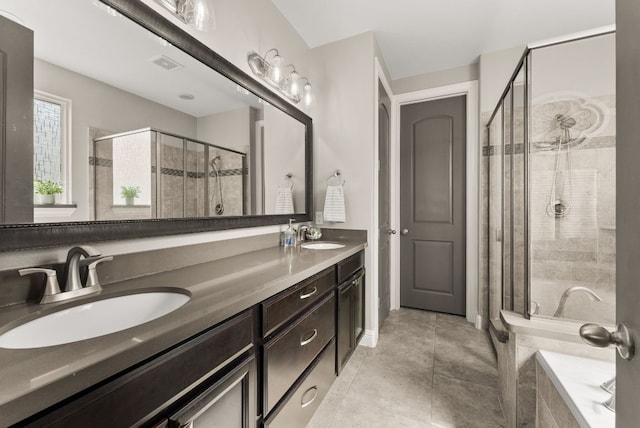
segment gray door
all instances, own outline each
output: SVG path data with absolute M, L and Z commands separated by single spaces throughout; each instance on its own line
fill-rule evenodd
M 465 315 L 466 306 L 465 295 L 466 288 L 465 251 L 465 208 L 466 95 L 401 106 L 401 130 L 400 140 L 401 162 L 401 306 Z
M 378 197 L 379 205 L 379 236 L 378 249 L 379 253 L 378 270 L 378 298 L 379 296 L 378 320 L 379 328 L 383 324 L 389 313 L 390 305 L 390 238 L 391 234 L 390 219 L 390 187 L 389 168 L 390 102 L 388 95 L 381 84 L 379 82 L 379 102 L 378 117 L 379 135 L 378 139 L 379 153 L 379 169 L 378 173 L 379 181 L 379 192 Z
M 33 159 L 33 111 L 34 99 L 33 76 L 33 32 L 26 28 L 0 15 L 0 224 L 19 223 L 33 223 L 33 182 L 34 174 Z
M 617 177 L 616 186 L 617 190 L 616 207 L 617 215 L 616 282 L 616 317 L 618 322 L 626 324 L 630 329 L 636 343 L 636 353 L 640 353 L 640 264 L 640 217 L 638 213 L 640 205 L 640 193 L 637 188 L 640 181 L 640 171 L 638 164 L 640 157 L 640 146 L 637 139 L 640 134 L 640 85 L 640 46 L 638 42 L 640 35 L 640 3 L 636 0 L 617 0 L 616 5 L 616 15 L 617 95 L 617 136 L 616 159 Z M 639 398 L 640 394 L 640 356 L 636 355 L 631 362 L 617 358 L 616 369 L 617 384 L 616 389 L 616 427 L 637 427 L 640 420 Z

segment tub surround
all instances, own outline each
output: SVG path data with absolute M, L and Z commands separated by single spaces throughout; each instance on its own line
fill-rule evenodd
M 610 394 L 601 389 L 599 385 L 615 376 L 615 364 L 610 362 L 578 357 L 547 351 L 538 351 L 536 355 L 537 385 L 538 385 L 537 402 L 538 426 L 577 427 L 586 428 L 590 427 L 607 428 L 615 428 L 615 414 L 600 404 L 609 398 Z
M 585 344 L 578 335 L 579 323 L 563 320 L 553 320 L 534 318 L 527 320 L 520 314 L 508 311 L 501 311 L 499 322 L 507 335 L 506 342 L 501 340 L 494 329 L 490 329 L 490 335 L 498 358 L 499 395 L 508 426 L 533 427 L 536 422 L 536 351 L 541 350 L 565 353 L 579 357 L 588 357 L 611 363 L 615 362 L 615 350 L 611 348 L 594 348 Z
M 339 240 L 345 244 L 344 248 L 329 250 L 314 250 L 273 246 L 222 258 L 216 255 L 224 252 L 224 248 L 234 248 L 233 242 L 222 241 L 214 244 L 219 251 L 212 251 L 211 261 L 202 262 L 202 255 L 195 265 L 175 267 L 170 271 L 154 261 L 152 251 L 145 256 L 147 272 L 160 272 L 113 282 L 106 286 L 102 295 L 125 293 L 130 290 L 140 290 L 161 287 L 180 287 L 191 293 L 191 300 L 179 309 L 159 319 L 116 333 L 75 343 L 32 350 L 18 350 L 0 349 L 0 376 L 2 383 L 0 390 L 0 425 L 9 425 L 19 421 L 118 373 L 250 307 L 366 248 L 366 231 L 324 231 L 326 239 Z M 0 310 L 0 325 L 4 326 L 21 317 L 39 312 L 72 305 L 76 302 L 66 302 L 57 305 L 18 304 Z M 116 257 L 109 270 L 116 273 L 119 266 L 141 274 L 125 257 Z M 159 252 L 159 261 L 163 260 L 171 254 Z M 171 250 L 178 256 L 182 248 Z

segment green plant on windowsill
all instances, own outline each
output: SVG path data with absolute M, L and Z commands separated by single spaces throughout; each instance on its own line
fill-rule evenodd
M 34 182 L 34 189 L 37 196 L 36 203 L 48 205 L 51 205 L 55 203 L 55 195 L 62 193 L 62 184 L 58 182 L 51 180 L 42 180 L 36 179 Z
M 135 198 L 138 198 L 141 192 L 139 186 L 121 186 L 121 196 L 125 201 L 125 205 L 134 205 Z

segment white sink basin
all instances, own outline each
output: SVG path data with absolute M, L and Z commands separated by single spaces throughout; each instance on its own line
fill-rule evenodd
M 345 247 L 345 244 L 334 242 L 330 242 L 324 241 L 326 242 L 314 242 L 302 243 L 301 246 L 302 248 L 318 250 L 336 249 Z
M 0 335 L 0 347 L 10 349 L 23 349 L 38 348 L 69 343 L 97 337 L 127 329 L 161 317 L 177 309 L 186 303 L 191 298 L 187 294 L 171 291 L 154 291 L 109 298 L 75 306 L 40 317 L 20 325 Z

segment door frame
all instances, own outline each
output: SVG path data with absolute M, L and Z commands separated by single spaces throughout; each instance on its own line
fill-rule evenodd
M 479 141 L 479 129 L 478 80 L 473 80 L 460 83 L 395 95 L 392 98 L 393 118 L 391 125 L 393 138 L 391 142 L 391 166 L 390 170 L 391 178 L 391 224 L 396 225 L 400 229 L 400 112 L 401 106 L 421 102 L 466 95 L 467 99 L 467 108 L 466 121 L 467 131 L 466 154 L 466 319 L 478 328 L 482 327 L 482 320 L 478 309 L 479 243 L 480 220 L 479 197 L 480 186 L 479 171 L 480 150 Z M 395 245 L 391 245 L 391 310 L 397 310 L 400 306 L 400 249 L 397 240 L 392 240 Z
M 365 297 L 366 301 L 365 307 L 369 309 L 369 329 L 365 328 L 361 343 L 366 346 L 376 347 L 379 335 L 378 326 L 378 312 L 379 302 L 378 287 L 379 283 L 378 272 L 379 264 L 378 225 L 379 219 L 378 210 L 379 200 L 378 196 L 379 186 L 378 171 L 379 167 L 378 160 L 379 152 L 378 147 L 379 129 L 378 108 L 380 95 L 377 82 L 381 82 L 391 101 L 389 146 L 390 178 L 390 185 L 393 185 L 394 164 L 395 160 L 393 151 L 394 139 L 394 95 L 391 89 L 391 85 L 377 55 L 374 60 L 374 101 L 373 105 L 374 131 L 372 169 L 372 180 L 373 184 L 371 192 L 372 204 L 371 225 L 371 238 L 368 245 L 371 250 L 371 268 L 374 274 L 367 276 Z M 390 264 L 391 278 L 391 301 L 393 301 L 394 285 L 393 256 L 391 256 Z M 394 249 L 398 244 L 396 239 L 390 239 L 390 254 L 393 255 Z M 390 224 L 392 228 L 398 222 L 394 218 L 393 208 L 391 210 Z M 390 187 L 390 202 L 394 202 L 394 189 Z M 389 309 L 393 311 L 393 302 Z

